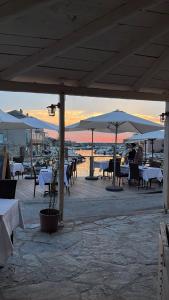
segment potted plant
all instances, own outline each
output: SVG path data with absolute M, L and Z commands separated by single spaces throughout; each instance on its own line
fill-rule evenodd
M 50 190 L 50 196 L 48 208 L 44 209 L 40 211 L 40 227 L 42 232 L 51 233 L 52 233 L 56 232 L 58 228 L 59 214 L 59 210 L 56 209 L 56 196 L 57 192 L 56 189 L 57 181 L 56 183 L 57 175 L 57 169 L 53 169 L 53 177 Z

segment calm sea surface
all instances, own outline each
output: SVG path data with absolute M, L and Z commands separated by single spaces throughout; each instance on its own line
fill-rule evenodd
M 78 176 L 84 177 L 88 175 L 89 175 L 89 157 L 86 157 L 86 158 L 85 162 L 78 164 Z M 94 160 L 97 161 L 106 161 L 110 159 L 111 157 L 112 156 L 107 156 L 99 155 L 95 154 L 94 156 Z M 83 156 L 90 156 L 91 154 L 91 150 L 79 150 L 75 152 L 78 153 L 82 155 Z M 100 169 L 95 169 L 95 173 L 93 174 L 97 175 L 101 175 L 103 173 L 98 170 Z

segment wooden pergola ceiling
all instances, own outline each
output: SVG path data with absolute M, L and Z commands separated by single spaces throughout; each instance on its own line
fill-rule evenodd
M 51 93 L 63 93 L 74 95 L 84 95 L 89 96 L 168 101 L 169 95 L 169 1 L 149 0 L 122 0 L 24 0 L 14 0 L 10 1 L 0 0 L 0 90 Z

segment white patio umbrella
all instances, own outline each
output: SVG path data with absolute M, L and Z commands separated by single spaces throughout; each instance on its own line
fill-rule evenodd
M 58 126 L 55 125 L 45 121 L 43 121 L 37 118 L 33 117 L 29 116 L 31 117 L 28 117 L 22 118 L 23 122 L 28 125 L 35 129 L 42 129 L 53 130 L 58 131 Z
M 55 125 L 45 121 L 43 121 L 37 118 L 31 116 L 29 117 L 22 118 L 22 122 L 23 121 L 25 125 L 31 126 L 31 140 L 30 151 L 31 161 L 31 165 L 32 167 L 33 153 L 32 136 L 32 129 L 44 129 L 49 130 L 58 131 L 58 129 L 59 127 Z M 32 174 L 31 176 L 27 176 L 27 179 L 31 179 L 32 178 Z
M 149 139 L 152 143 L 152 157 L 153 159 L 154 150 L 153 148 L 154 140 L 163 140 L 164 138 L 164 130 L 159 130 L 155 131 L 142 134 L 136 134 L 130 137 L 126 142 L 126 143 L 130 143 L 135 142 L 144 141 L 145 145 L 145 160 L 146 158 L 146 143 Z
M 0 129 L 2 130 L 6 130 L 23 129 L 28 129 L 32 128 L 29 124 L 25 124 L 21 119 L 17 119 L 17 118 L 5 112 L 0 109 Z
M 126 143 L 128 143 L 136 141 L 143 141 L 151 139 L 157 139 L 161 140 L 164 139 L 164 130 L 159 130 L 155 131 L 142 134 L 135 134 L 132 136 L 127 140 L 126 139 Z
M 109 113 L 108 113 L 94 117 L 89 118 L 80 122 L 83 126 L 84 124 L 90 128 L 94 128 L 98 130 L 98 131 L 107 130 L 111 132 L 115 133 L 115 137 L 114 158 L 114 164 L 113 181 L 113 185 L 110 187 L 105 188 L 110 191 L 118 191 L 123 189 L 115 186 L 116 164 L 116 151 L 117 139 L 118 133 L 131 132 L 142 133 L 146 133 L 146 132 L 158 130 L 163 128 L 163 126 L 159 124 L 143 119 L 124 112 L 122 111 L 117 110 Z

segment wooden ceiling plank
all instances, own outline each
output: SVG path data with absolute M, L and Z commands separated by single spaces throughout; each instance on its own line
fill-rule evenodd
M 70 36 L 65 37 L 64 39 L 59 42 L 54 42 L 46 48 L 39 51 L 30 57 L 20 61 L 16 64 L 13 65 L 2 72 L 1 73 L 1 78 L 6 79 L 11 79 L 15 78 L 18 74 L 22 74 L 36 65 L 44 63 L 57 55 L 62 54 L 67 51 L 77 46 L 81 43 L 87 41 L 93 37 L 101 34 L 115 26 L 119 22 L 132 15 L 138 12 L 138 10 L 156 5 L 156 4 L 162 2 L 159 0 L 148 0 L 150 1 L 144 0 L 140 1 L 130 0 L 129 2 L 125 3 L 119 7 L 109 13 L 109 14 L 95 20 L 84 27 L 78 30 L 73 32 Z
M 134 90 L 138 90 L 145 87 L 147 82 L 152 78 L 152 74 L 153 75 L 158 72 L 158 71 L 161 67 L 161 66 L 165 64 L 165 63 L 169 58 L 169 50 L 167 47 L 162 54 L 152 65 L 146 72 L 144 72 L 143 76 L 140 77 L 135 83 L 132 87 Z
M 139 36 L 137 40 L 133 41 L 134 42 L 129 41 L 127 45 L 118 53 L 120 54 L 113 55 L 111 59 L 109 59 L 98 66 L 95 70 L 85 77 L 80 81 L 79 85 L 84 86 L 90 86 L 93 82 L 97 82 L 98 79 L 102 78 L 105 74 L 109 73 L 112 69 L 124 61 L 131 55 L 135 53 L 138 49 L 144 48 L 147 44 L 152 42 L 155 38 L 157 38 L 165 33 L 169 31 L 169 19 L 165 19 L 162 24 L 158 24 L 151 29 L 152 30 L 147 30 L 147 34 L 146 31 L 143 36 Z
M 6 4 L 1 6 L 0 9 L 0 23 L 7 23 L 7 22 L 12 20 L 12 19 L 24 14 L 24 13 L 28 13 L 28 11 L 37 7 L 41 7 L 45 5 L 49 5 L 57 1 L 58 0 L 11 0 L 13 1 L 8 1 Z

